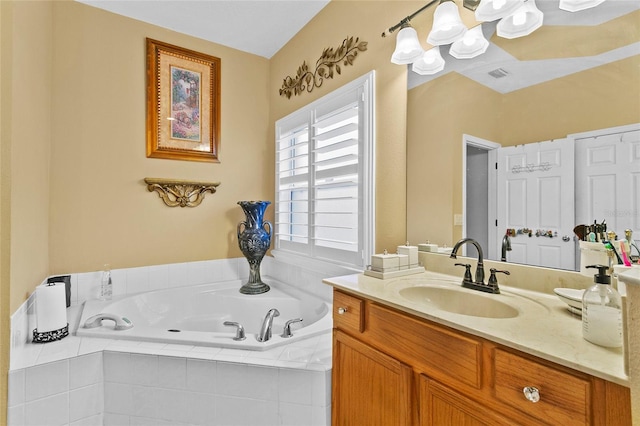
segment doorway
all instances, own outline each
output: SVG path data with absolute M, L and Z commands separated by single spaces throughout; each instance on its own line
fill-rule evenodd
M 475 239 L 483 249 L 485 258 L 495 258 L 495 250 L 488 242 L 495 240 L 496 232 L 496 226 L 490 226 L 490 218 L 495 217 L 496 211 L 495 174 L 490 172 L 490 164 L 495 163 L 495 150 L 500 147 L 500 144 L 469 135 L 463 135 L 463 205 L 462 236 Z M 464 245 L 462 254 L 471 257 L 477 257 L 477 252 L 474 246 Z

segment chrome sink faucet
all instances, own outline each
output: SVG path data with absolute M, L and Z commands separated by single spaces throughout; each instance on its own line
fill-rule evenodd
M 273 321 L 274 317 L 276 317 L 280 315 L 279 311 L 275 308 L 269 310 L 265 317 L 263 322 L 259 333 L 257 337 L 256 337 L 259 342 L 265 342 L 271 339 L 272 335 L 272 329 Z
M 484 275 L 483 252 L 481 247 L 479 243 L 475 240 L 471 238 L 465 238 L 460 240 L 456 243 L 452 249 L 451 253 L 450 258 L 457 259 L 457 253 L 459 249 L 462 245 L 466 243 L 470 243 L 474 245 L 477 251 L 478 255 L 478 260 L 476 268 L 475 279 L 475 284 L 484 284 Z
M 454 246 L 451 252 L 450 258 L 457 259 L 457 252 L 462 245 L 466 243 L 470 243 L 474 245 L 478 253 L 478 258 L 475 276 L 475 281 L 472 279 L 469 270 L 471 265 L 463 264 L 455 264 L 457 265 L 466 267 L 465 275 L 462 284 L 463 287 L 495 294 L 500 293 L 494 274 L 492 270 L 492 278 L 488 284 L 484 284 L 485 271 L 484 273 L 483 252 L 481 246 L 477 241 L 471 238 L 464 238 L 457 242 Z

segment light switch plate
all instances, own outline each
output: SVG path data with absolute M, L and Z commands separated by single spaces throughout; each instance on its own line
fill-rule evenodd
M 454 214 L 454 225 L 457 226 L 461 226 L 463 223 L 463 215 L 461 214 Z

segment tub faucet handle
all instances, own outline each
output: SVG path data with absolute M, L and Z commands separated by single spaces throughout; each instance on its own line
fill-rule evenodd
M 301 318 L 295 318 L 297 319 L 292 319 L 287 321 L 285 324 L 283 332 L 281 336 L 281 337 L 286 338 L 294 337 L 293 336 L 293 332 L 292 334 L 291 325 L 294 323 L 301 322 L 304 320 Z
M 233 326 L 237 327 L 236 332 L 236 336 L 232 339 L 236 341 L 241 341 L 246 339 L 244 327 L 239 323 L 230 321 L 225 321 L 223 324 L 226 326 Z

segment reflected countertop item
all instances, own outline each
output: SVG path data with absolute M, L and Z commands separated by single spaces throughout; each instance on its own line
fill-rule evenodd
M 408 313 L 521 351 L 558 364 L 629 387 L 629 380 L 624 371 L 622 348 L 611 349 L 598 346 L 583 339 L 581 318 L 569 312 L 566 305 L 554 295 L 500 285 L 501 294 L 489 294 L 461 288 L 461 277 L 428 272 L 395 279 L 382 280 L 359 274 L 324 279 L 325 283 L 343 291 L 362 296 Z M 495 299 L 487 304 L 505 304 L 517 311 L 516 315 L 500 315 L 482 314 L 482 316 L 471 310 L 468 315 L 444 301 L 432 300 L 421 296 L 428 292 L 406 291 L 407 287 L 434 286 L 460 293 L 467 293 L 465 300 L 471 298 L 479 304 L 488 299 Z M 406 297 L 414 294 L 418 297 Z

